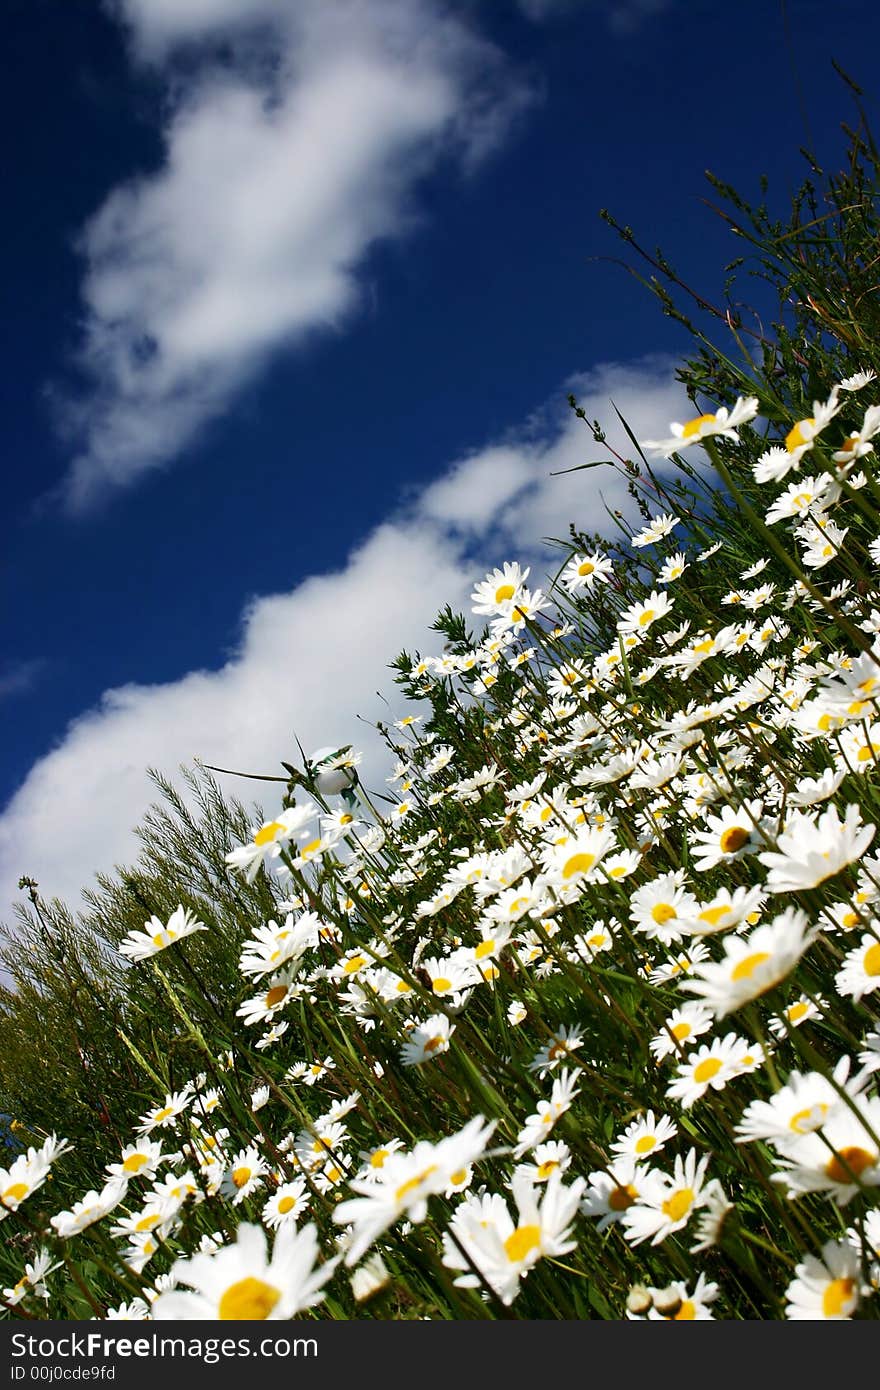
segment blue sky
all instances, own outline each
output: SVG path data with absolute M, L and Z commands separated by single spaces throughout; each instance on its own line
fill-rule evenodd
M 6 731 L 0 762 L 0 920 L 8 917 L 20 873 L 73 903 L 95 873 L 135 854 L 132 828 L 154 797 L 144 769 L 202 760 L 267 772 L 295 757 L 294 731 L 306 746 L 355 741 L 379 783 L 385 766 L 362 721 L 386 717 L 395 693 L 387 664 L 402 646 L 432 651 L 431 617 L 447 601 L 466 608 L 469 588 L 493 564 L 520 557 L 545 574 L 554 557 L 539 540 L 602 521 L 598 474 L 548 475 L 585 458 L 592 444 L 565 404 L 571 386 L 610 428 L 612 398 L 644 436 L 663 436 L 683 405 L 673 366 L 689 342 L 634 279 L 610 262 L 623 248 L 598 215 L 603 206 L 669 255 L 696 287 L 717 294 L 735 247 L 704 203 L 709 168 L 752 198 L 763 171 L 781 210 L 806 169 L 798 148 L 810 142 L 833 168 L 852 109 L 830 62 L 838 60 L 873 99 L 880 13 L 869 0 L 742 0 L 735 6 L 692 0 L 104 0 L 8 0 L 5 10 L 6 253 L 3 400 L 5 439 L 0 695 Z M 228 783 L 247 797 L 257 784 Z

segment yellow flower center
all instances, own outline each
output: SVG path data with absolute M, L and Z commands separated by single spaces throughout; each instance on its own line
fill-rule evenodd
M 608 1201 L 609 1208 L 614 1211 L 623 1211 L 629 1208 L 638 1197 L 638 1190 L 630 1184 L 625 1186 L 621 1185 L 616 1186 L 609 1194 Z
M 287 995 L 289 986 L 281 984 L 270 988 L 265 997 L 265 1006 L 270 1009 L 273 1008 L 283 1001 Z
M 127 1157 L 122 1164 L 123 1170 L 128 1173 L 138 1173 L 149 1161 L 147 1156 L 141 1153 L 135 1153 Z
M 515 593 L 515 587 L 510 583 L 499 586 L 496 590 L 495 595 L 495 602 L 500 603 L 512 599 Z
M 480 943 L 476 948 L 474 954 L 476 960 L 481 960 L 492 953 L 496 944 L 493 939 L 487 939 Z M 515 909 L 516 903 L 520 903 L 526 900 L 521 898 L 515 900 L 511 906 L 511 910 Z
M 727 915 L 730 910 L 728 905 L 719 905 L 706 907 L 699 914 L 699 920 L 705 922 L 712 927 L 716 927 L 723 918 Z
M 790 1006 L 787 1012 L 788 1019 L 792 1023 L 797 1023 L 808 1013 L 809 1005 L 803 1001 L 797 1001 L 794 1005 Z
M 870 1152 L 858 1146 L 849 1146 L 842 1149 L 830 1159 L 825 1169 L 827 1176 L 836 1182 L 847 1184 L 852 1183 L 864 1171 L 875 1164 L 877 1156 Z
M 651 915 L 656 924 L 662 925 L 677 916 L 676 908 L 672 905 L 667 903 L 658 903 L 651 909 Z
M 640 615 L 638 621 L 640 628 L 649 625 L 654 620 L 656 613 L 654 609 L 645 609 Z
M 863 959 L 863 967 L 865 974 L 873 978 L 880 975 L 880 942 L 873 945 L 867 950 Z
M 807 431 L 811 431 L 815 426 L 815 417 L 809 417 L 798 422 L 787 435 L 785 441 L 785 446 L 788 452 L 793 452 L 798 448 L 810 441 Z
M 544 1180 L 548 1178 L 552 1172 L 560 1166 L 557 1160 L 546 1160 L 537 1167 L 537 1173 L 540 1180 Z
M 164 930 L 152 936 L 152 945 L 158 950 L 162 949 L 170 942 L 166 937 L 166 933 Z
M 265 1282 L 252 1276 L 248 1276 L 232 1285 L 226 1290 L 219 1301 L 218 1310 L 219 1320 L 264 1320 L 268 1318 L 281 1297 L 281 1291 Z
M 693 1302 L 689 1300 L 685 1300 L 672 1320 L 695 1320 L 696 1316 L 696 1308 Z
M 823 1122 L 828 1111 L 828 1106 L 823 1103 L 817 1103 L 816 1105 L 803 1109 L 792 1116 L 789 1122 L 789 1128 L 796 1133 L 802 1134 L 809 1133 Z
M 656 1136 L 652 1134 L 645 1134 L 636 1141 L 634 1148 L 636 1154 L 641 1156 L 652 1151 L 656 1145 Z
M 19 1182 L 11 1185 L 0 1194 L 0 1199 L 5 1204 L 12 1202 L 21 1202 L 28 1194 L 30 1190 L 29 1185 L 23 1182 Z
M 173 1106 L 166 1106 L 156 1112 L 153 1118 L 155 1123 L 161 1123 L 172 1115 L 173 1111 Z
M 724 853 L 735 853 L 747 843 L 750 837 L 750 830 L 739 826 L 732 826 L 723 831 L 720 838 L 720 847 Z
M 852 1298 L 855 1286 L 855 1281 L 851 1279 L 834 1279 L 825 1289 L 822 1299 L 822 1312 L 825 1317 L 835 1317 L 841 1315 L 844 1307 Z
M 513 1263 L 517 1263 L 526 1259 L 533 1250 L 540 1247 L 541 1237 L 541 1229 L 539 1225 L 532 1224 L 518 1227 L 507 1239 L 504 1243 L 504 1248 L 509 1260 Z
M 234 1169 L 232 1175 L 232 1181 L 236 1188 L 240 1189 L 250 1180 L 252 1173 L 252 1169 L 247 1166 L 241 1166 Z
M 578 567 L 577 573 L 581 576 L 587 576 L 595 571 L 595 565 L 590 561 L 585 559 Z
M 405 1203 L 408 1197 L 424 1183 L 437 1169 L 437 1165 L 431 1165 L 421 1173 L 408 1180 L 399 1187 L 395 1193 L 395 1200 L 399 1203 Z
M 672 1034 L 677 1041 L 681 1041 L 690 1035 L 693 1027 L 690 1023 L 682 1021 L 672 1026 L 670 1030 Z
M 423 1050 L 427 1053 L 432 1053 L 445 1044 L 445 1038 L 441 1035 L 435 1035 L 424 1044 Z
M 273 841 L 278 833 L 284 829 L 282 825 L 279 821 L 275 821 L 264 824 L 254 837 L 255 845 L 262 846 Z
M 450 1175 L 449 1181 L 452 1186 L 458 1186 L 465 1182 L 467 1175 L 467 1169 L 459 1169 Z
M 345 962 L 343 969 L 343 973 L 347 975 L 356 973 L 367 964 L 366 958 L 362 955 L 356 955 Z
M 685 1187 L 675 1191 L 662 1204 L 662 1211 L 674 1222 L 679 1221 L 688 1214 L 693 1204 L 695 1195 L 691 1187 Z
M 452 984 L 450 980 L 444 977 L 436 977 L 431 984 L 434 992 L 439 994 L 449 992 L 452 988 Z
M 142 1232 L 152 1230 L 161 1220 L 161 1215 L 158 1213 L 153 1213 L 143 1217 L 136 1223 L 134 1230 L 138 1232 Z
M 771 957 L 768 952 L 757 952 L 744 957 L 736 964 L 731 973 L 731 979 L 737 981 L 751 977 L 755 970 Z
M 718 1058 L 709 1057 L 697 1065 L 693 1074 L 694 1080 L 700 1083 L 708 1081 L 720 1071 L 722 1064 Z
M 295 1198 L 287 1194 L 279 1200 L 277 1206 L 279 1214 L 284 1215 L 288 1213 L 295 1205 Z
M 703 414 L 685 423 L 682 429 L 682 438 L 687 439 L 692 439 L 698 436 L 703 426 L 715 423 L 716 418 L 714 414 L 711 413 L 707 414 Z
M 586 852 L 576 854 L 568 858 L 563 867 L 562 872 L 563 879 L 567 880 L 579 874 L 584 874 L 590 871 L 596 861 L 596 856 Z

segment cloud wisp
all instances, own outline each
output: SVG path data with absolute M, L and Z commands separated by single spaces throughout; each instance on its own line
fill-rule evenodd
M 404 237 L 419 223 L 419 183 L 434 169 L 451 161 L 470 170 L 502 139 L 531 94 L 494 46 L 433 0 L 300 0 L 286 7 L 260 0 L 248 6 L 216 0 L 113 0 L 111 10 L 128 26 L 133 62 L 151 64 L 167 83 L 168 109 L 161 166 L 114 189 L 81 232 L 83 332 L 77 359 L 85 389 L 59 409 L 64 429 L 78 449 L 60 492 L 70 510 L 81 509 L 180 457 L 210 423 L 223 415 L 274 354 L 307 343 L 315 333 L 339 330 L 361 301 L 363 262 L 377 241 Z

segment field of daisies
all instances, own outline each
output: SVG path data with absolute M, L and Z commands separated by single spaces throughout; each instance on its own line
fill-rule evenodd
M 784 226 L 724 189 L 744 256 L 780 305 L 772 332 L 722 301 L 692 323 L 686 283 L 619 229 L 664 307 L 695 333 L 695 352 L 680 368 L 694 416 L 618 455 L 584 413 L 585 468 L 609 467 L 626 479 L 632 509 L 598 535 L 572 529 L 545 576 L 509 555 L 474 580 L 469 613 L 440 613 L 422 652 L 400 652 L 391 668 L 412 712 L 373 731 L 388 747 L 388 778 L 377 791 L 360 781 L 361 748 L 322 749 L 288 765 L 259 806 L 234 801 L 210 768 L 190 772 L 186 797 L 162 777 L 138 864 L 102 880 L 77 918 L 24 878 L 26 902 L 3 960 L 15 983 L 2 992 L 0 1096 L 11 1117 L 0 1173 L 0 1303 L 9 1319 L 866 1319 L 880 1316 L 880 479 L 880 327 L 873 267 L 880 183 L 869 137 L 856 133 L 842 173 L 804 185 Z

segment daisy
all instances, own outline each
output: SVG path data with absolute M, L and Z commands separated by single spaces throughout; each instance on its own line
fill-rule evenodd
M 568 837 L 564 843 L 551 849 L 545 857 L 544 866 L 548 881 L 562 901 L 569 901 L 580 894 L 584 882 L 596 882 L 599 878 L 598 867 L 606 854 L 615 847 L 614 834 L 606 827 L 591 827 L 576 835 Z
M 577 593 L 583 590 L 591 591 L 596 582 L 607 583 L 613 571 L 613 564 L 607 557 L 596 552 L 575 554 L 566 565 L 560 576 L 560 583 L 572 593 Z
M 700 1273 L 691 1292 L 683 1281 L 674 1281 L 664 1290 L 651 1289 L 653 1304 L 647 1314 L 648 1320 L 713 1320 L 711 1306 L 719 1296 L 719 1286 Z
M 0 1206 L 5 1209 L 0 1215 L 0 1220 L 9 1211 L 14 1211 L 44 1184 L 50 1173 L 53 1162 L 72 1147 L 66 1139 L 58 1140 L 53 1132 L 39 1149 L 30 1146 L 26 1152 L 19 1154 L 8 1169 L 0 1168 Z
M 208 930 L 206 925 L 187 909 L 179 904 L 165 925 L 155 914 L 145 925 L 145 931 L 131 931 L 118 946 L 119 953 L 134 961 L 139 961 L 153 957 L 170 945 L 198 931 Z
M 630 917 L 638 931 L 650 939 L 656 939 L 667 945 L 679 940 L 681 936 L 681 920 L 690 918 L 699 906 L 697 899 L 685 885 L 685 871 L 680 869 L 660 876 L 636 890 L 630 900 Z
M 254 833 L 252 841 L 247 845 L 238 847 L 225 855 L 225 861 L 233 871 L 244 872 L 247 881 L 252 882 L 263 864 L 274 865 L 279 859 L 285 845 L 314 820 L 318 809 L 313 805 L 294 805 L 282 811 L 272 820 L 261 824 Z
M 672 514 L 665 513 L 654 517 L 638 534 L 631 536 L 631 545 L 635 548 L 642 548 L 659 540 L 670 532 L 680 523 L 680 519 Z
M 797 422 L 787 434 L 784 443 L 787 451 L 795 461 L 799 462 L 804 453 L 812 449 L 814 441 L 831 420 L 838 414 L 842 407 L 837 395 L 837 387 L 834 387 L 827 402 L 813 402 L 813 415 Z
M 268 982 L 268 988 L 264 988 L 259 995 L 246 999 L 236 1010 L 236 1015 L 244 1019 L 245 1023 L 249 1026 L 262 1023 L 271 1023 L 275 1016 L 291 999 L 296 997 L 299 987 L 294 982 L 295 968 L 290 968 L 272 976 Z
M 671 609 L 674 601 L 667 592 L 653 590 L 645 601 L 634 603 L 623 612 L 617 624 L 618 630 L 623 633 L 632 632 L 644 632 L 654 623 L 666 616 Z
M 769 870 L 766 883 L 770 892 L 799 891 L 817 886 L 851 863 L 861 858 L 874 837 L 876 827 L 872 822 L 862 826 L 858 805 L 849 802 L 842 822 L 835 805 L 830 806 L 816 819 L 800 812 L 795 812 L 777 839 L 777 850 L 760 852 L 758 858 Z
M 108 1164 L 105 1171 L 111 1176 L 117 1176 L 129 1180 L 136 1177 L 151 1178 L 155 1175 L 159 1164 L 165 1160 L 161 1144 L 144 1138 L 138 1143 L 123 1147 L 120 1162 Z
M 734 1204 L 730 1202 L 721 1184 L 717 1179 L 712 1179 L 703 1190 L 704 1203 L 696 1220 L 696 1238 L 689 1248 L 691 1253 L 701 1253 L 714 1247 L 719 1243 L 725 1221 L 730 1212 L 734 1210 Z
M 389 1284 L 391 1275 L 381 1256 L 376 1253 L 366 1259 L 352 1274 L 350 1281 L 353 1296 L 357 1304 L 362 1304 L 370 1300 Z
M 820 933 L 820 928 L 809 926 L 807 915 L 800 909 L 788 908 L 770 923 L 758 926 L 746 938 L 731 936 L 724 939 L 724 958 L 719 962 L 709 961 L 696 966 L 691 977 L 682 982 L 681 989 L 699 995 L 718 1020 L 773 988 L 791 972 L 801 957 Z
M 334 1271 L 338 1257 L 315 1266 L 319 1251 L 315 1225 L 310 1224 L 299 1230 L 284 1224 L 276 1234 L 271 1256 L 267 1256 L 266 1234 L 255 1224 L 243 1223 L 237 1229 L 235 1242 L 213 1253 L 200 1253 L 189 1259 L 176 1260 L 170 1271 L 177 1283 L 188 1285 L 192 1292 L 175 1289 L 160 1294 L 151 1306 L 154 1320 L 266 1320 L 289 1319 L 321 1302 L 325 1296 L 320 1291 Z
M 517 1137 L 517 1144 L 513 1155 L 518 1159 L 547 1137 L 558 1120 L 570 1107 L 575 1097 L 580 1093 L 576 1083 L 579 1068 L 572 1070 L 566 1069 L 553 1082 L 550 1099 L 539 1101 L 536 1111 L 528 1116 L 523 1127 Z
M 476 586 L 470 597 L 474 606 L 472 611 L 476 613 L 493 614 L 505 612 L 505 605 L 509 605 L 522 588 L 530 572 L 528 567 L 523 571 L 517 562 L 506 562 L 501 570 L 497 568 Z
M 823 474 L 816 476 L 807 476 L 792 483 L 776 500 L 770 507 L 765 516 L 766 525 L 771 525 L 780 520 L 794 517 L 803 518 L 810 514 L 814 516 L 825 508 L 828 500 L 825 496 L 832 480 L 828 475 Z
M 800 778 L 797 787 L 787 794 L 789 804 L 797 807 L 811 805 L 826 800 L 836 792 L 846 775 L 846 771 L 827 768 L 818 778 Z
M 821 1017 L 821 1010 L 827 1007 L 826 1001 L 822 1000 L 815 1001 L 802 994 L 783 1009 L 781 1015 L 771 1019 L 769 1023 L 769 1029 L 774 1036 L 783 1039 L 788 1035 L 789 1028 L 798 1027 L 811 1019 Z
M 659 583 L 672 583 L 681 577 L 688 565 L 684 552 L 679 551 L 665 561 L 657 577 Z
M 740 1074 L 744 1040 L 731 1032 L 721 1039 L 716 1038 L 693 1051 L 678 1066 L 675 1077 L 666 1090 L 667 1097 L 680 1101 L 683 1108 L 688 1109 L 710 1089 L 722 1091 L 730 1079 Z
M 356 1175 L 359 1180 L 378 1180 L 378 1175 L 391 1154 L 398 1152 L 404 1146 L 400 1139 L 394 1137 L 382 1141 L 379 1145 L 372 1149 L 360 1151 L 358 1156 L 361 1162 L 361 1166 Z
M 563 1027 L 556 1030 L 549 1042 L 544 1045 L 528 1065 L 528 1071 L 536 1073 L 541 1080 L 552 1071 L 574 1051 L 582 1046 L 583 1038 L 583 1030 L 575 1025 L 569 1028 Z
M 187 1085 L 183 1090 L 166 1094 L 164 1101 L 159 1105 L 146 1112 L 141 1118 L 136 1131 L 142 1136 L 150 1133 L 155 1128 L 167 1128 L 174 1124 L 178 1116 L 186 1110 L 192 1098 L 190 1089 Z
M 880 987 L 880 941 L 876 935 L 864 933 L 859 945 L 848 952 L 844 958 L 842 968 L 835 974 L 835 986 L 840 995 L 851 998 L 856 1002 Z
M 239 969 L 242 974 L 258 978 L 278 971 L 287 965 L 297 962 L 307 950 L 317 945 L 320 939 L 321 921 L 314 912 L 307 912 L 296 921 L 291 911 L 281 925 L 273 919 L 255 929 L 252 936 L 244 945 L 239 962 Z
M 554 1172 L 564 1173 L 569 1167 L 572 1161 L 572 1153 L 563 1141 L 550 1141 L 536 1146 L 532 1153 L 530 1162 L 519 1165 L 524 1174 L 535 1184 L 546 1182 Z
M 687 1224 L 691 1217 L 705 1202 L 704 1181 L 710 1155 L 705 1155 L 698 1161 L 697 1152 L 692 1147 L 684 1157 L 676 1157 L 673 1175 L 669 1176 L 655 1170 L 645 1176 L 643 1191 L 636 1202 L 623 1213 L 622 1224 L 627 1241 L 634 1245 L 649 1239 L 654 1246 Z
M 235 1153 L 223 1182 L 222 1189 L 223 1195 L 231 1197 L 234 1205 L 237 1205 L 261 1186 L 268 1171 L 268 1164 L 253 1144 Z
M 724 407 L 713 413 L 705 413 L 684 423 L 674 422 L 670 425 L 672 437 L 665 440 L 641 440 L 642 445 L 657 456 L 669 458 L 675 453 L 708 437 L 719 435 L 735 443 L 740 441 L 735 428 L 754 419 L 758 412 L 758 397 L 738 397 L 736 402 L 730 410 Z
M 282 1183 L 264 1205 L 261 1214 L 262 1223 L 271 1229 L 277 1229 L 285 1224 L 294 1224 L 307 1208 L 309 1203 L 309 1196 L 306 1182 L 302 1178 L 293 1181 Z
M 111 1178 L 100 1191 L 91 1190 L 69 1209 L 60 1212 L 50 1218 L 50 1224 L 61 1239 L 68 1239 L 104 1217 L 120 1203 L 125 1196 L 128 1184 L 126 1180 L 119 1178 Z
M 548 607 L 548 601 L 540 590 L 531 591 L 523 587 L 502 613 L 491 622 L 491 629 L 494 636 L 503 635 L 508 632 L 517 633 L 525 629 L 527 622 Z
M 739 810 L 729 806 L 724 807 L 720 815 L 709 814 L 705 817 L 706 830 L 694 832 L 692 836 L 692 853 L 696 866 L 703 873 L 721 863 L 729 863 L 757 850 L 763 842 L 761 819 L 763 805 L 762 801 L 746 801 Z
M 854 392 L 859 390 L 876 378 L 876 373 L 872 368 L 861 370 L 841 381 L 838 385 L 839 389 Z
M 768 1100 L 754 1100 L 747 1106 L 735 1128 L 737 1144 L 764 1140 L 781 1153 L 791 1153 L 801 1138 L 823 1126 L 835 1109 L 843 1103 L 835 1087 L 821 1074 L 814 1072 L 804 1074 L 793 1070 L 784 1085 Z M 833 1079 L 841 1087 L 846 1085 L 850 1066 L 849 1058 L 845 1056 L 834 1066 Z M 846 1088 L 851 1100 L 856 1100 L 860 1088 L 852 1082 Z
M 607 1168 L 591 1172 L 588 1177 L 588 1187 L 582 1200 L 580 1209 L 582 1214 L 597 1221 L 596 1231 L 601 1232 L 622 1221 L 624 1214 L 642 1196 L 644 1181 L 649 1171 L 647 1167 L 629 1156 L 621 1156 L 610 1163 Z
M 668 1116 L 662 1115 L 656 1118 L 652 1109 L 630 1123 L 611 1145 L 611 1152 L 620 1157 L 630 1157 L 643 1161 L 664 1147 L 666 1143 L 678 1134 L 677 1126 Z
M 657 1063 L 669 1056 L 679 1056 L 692 1040 L 709 1030 L 712 1025 L 712 1012 L 699 1003 L 689 1003 L 675 1010 L 665 1021 L 664 1028 L 649 1041 L 650 1050 Z
M 790 1320 L 850 1319 L 859 1304 L 861 1279 L 858 1253 L 848 1243 L 829 1240 L 822 1246 L 821 1259 L 809 1254 L 795 1267 L 795 1278 L 786 1289 L 786 1318 Z
M 825 1192 L 840 1206 L 844 1206 L 863 1188 L 880 1186 L 880 1148 L 875 1137 L 880 1129 L 880 1099 L 862 1095 L 859 1099 L 859 1109 L 856 1115 L 842 1104 L 830 1111 L 821 1127 L 821 1134 L 813 1132 L 798 1138 L 790 1147 L 789 1153 L 781 1158 L 781 1170 L 771 1175 L 772 1180 L 786 1185 L 789 1200 L 805 1192 Z
M 439 998 L 445 998 L 453 1009 L 458 1009 L 465 1003 L 475 982 L 470 951 L 457 951 L 446 958 L 425 958 L 421 964 L 429 980 L 429 987 L 433 995 Z
M 464 1287 L 490 1286 L 505 1306 L 509 1306 L 518 1294 L 520 1281 L 541 1258 L 559 1256 L 575 1248 L 576 1241 L 570 1238 L 571 1227 L 585 1184 L 583 1179 L 577 1179 L 569 1186 L 564 1186 L 560 1173 L 553 1174 L 542 1191 L 520 1171 L 513 1176 L 511 1187 L 518 1214 L 515 1221 L 502 1198 L 467 1199 L 457 1208 L 444 1241 L 442 1261 L 447 1268 L 464 1271 L 453 1282 Z
M 731 892 L 728 888 L 720 888 L 709 902 L 697 903 L 695 912 L 682 914 L 681 930 L 689 934 L 702 936 L 729 931 L 747 922 L 754 925 L 757 921 L 760 910 L 768 895 L 760 888 L 737 887 Z
M 401 1062 L 407 1066 L 420 1065 L 438 1056 L 449 1049 L 449 1040 L 455 1028 L 446 1015 L 435 1014 L 413 1029 L 409 1035 L 401 1050 Z
M 467 1123 L 462 1130 L 437 1142 L 419 1141 L 410 1152 L 391 1154 L 380 1171 L 379 1181 L 352 1180 L 349 1186 L 358 1195 L 339 1204 L 333 1212 L 333 1220 L 340 1224 L 353 1226 L 353 1238 L 345 1256 L 346 1266 L 354 1265 L 374 1241 L 400 1217 L 405 1216 L 415 1224 L 426 1219 L 429 1197 L 445 1191 L 453 1174 L 465 1168 L 482 1156 L 496 1123 L 486 1122 L 480 1114 Z
M 26 1262 L 24 1273 L 13 1287 L 3 1289 L 3 1296 L 7 1304 L 14 1306 L 21 1302 L 23 1298 L 31 1294 L 48 1300 L 49 1292 L 45 1282 L 48 1276 L 61 1266 L 62 1261 L 53 1261 L 49 1251 L 44 1248 L 39 1251 L 32 1261 Z

